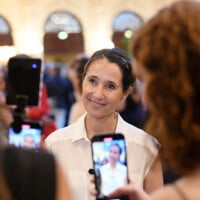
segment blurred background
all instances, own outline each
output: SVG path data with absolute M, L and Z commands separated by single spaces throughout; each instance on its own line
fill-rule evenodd
M 78 53 L 85 53 L 89 55 L 100 48 L 118 46 L 128 51 L 128 47 L 127 44 L 130 38 L 144 22 L 152 16 L 156 10 L 173 1 L 171 0 L 5 0 L 0 0 L 0 65 L 4 65 L 10 56 L 24 53 L 34 57 L 39 57 L 44 59 L 45 63 L 50 64 L 53 62 L 60 62 L 66 64 Z
M 0 0 L 0 69 L 4 69 L 0 74 L 0 82 L 4 87 L 0 87 L 0 92 L 4 94 L 0 99 L 0 105 L 4 105 L 4 114 L 0 113 L 0 127 L 1 135 L 6 132 L 12 119 L 9 108 L 5 106 L 5 78 L 4 71 L 6 71 L 7 65 L 9 58 L 18 54 L 25 54 L 29 56 L 42 59 L 43 69 L 42 79 L 44 84 L 41 90 L 40 106 L 36 108 L 26 108 L 26 118 L 42 121 L 43 137 L 44 140 L 52 131 L 67 125 L 75 120 L 85 111 L 80 96 L 80 75 L 83 69 L 85 63 L 93 52 L 102 48 L 111 48 L 115 46 L 120 47 L 129 53 L 129 41 L 143 24 L 160 8 L 176 0 Z M 119 106 L 119 111 L 123 118 L 130 123 L 140 128 L 143 128 L 148 114 L 142 104 L 140 89 L 140 84 L 137 84 L 135 89 L 131 93 L 125 103 Z M 176 178 L 172 172 L 165 170 L 165 183 L 170 182 Z

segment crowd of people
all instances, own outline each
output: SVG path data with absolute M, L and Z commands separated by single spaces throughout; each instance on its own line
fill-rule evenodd
M 57 128 L 62 128 L 68 124 L 71 107 L 75 100 L 75 98 L 73 92 L 73 86 L 71 81 L 68 76 L 64 75 L 62 75 L 62 67 L 61 63 L 57 62 L 55 62 L 55 63 L 48 67 L 45 71 L 43 78 L 44 83 L 47 89 L 48 97 L 48 102 L 50 106 L 51 111 L 51 115 L 54 116 L 55 123 Z
M 200 26 L 196 19 L 200 18 L 200 2 L 189 0 L 175 2 L 161 9 L 148 21 L 144 24 L 134 37 L 130 45 L 132 59 L 124 50 L 117 48 L 97 50 L 82 66 L 80 74 L 76 72 L 80 77 L 73 82 L 78 82 L 76 94 L 81 99 L 84 109 L 77 119 L 63 127 L 54 129 L 44 139 L 44 143 L 40 150 L 36 152 L 31 150 L 19 149 L 1 145 L 0 152 L 0 198 L 6 200 L 15 199 L 46 200 L 44 199 L 71 200 L 81 199 L 85 200 L 95 199 L 97 194 L 93 182 L 94 176 L 87 173 L 92 168 L 91 145 L 91 138 L 96 135 L 110 133 L 121 133 L 125 136 L 127 148 L 128 177 L 129 181 L 126 185 L 109 192 L 104 198 L 114 199 L 127 194 L 130 200 L 200 199 L 199 187 L 200 181 L 200 153 L 199 149 L 200 139 L 200 85 L 199 68 L 200 56 Z M 126 105 L 127 98 L 134 96 L 140 108 L 140 112 L 145 113 L 142 118 L 142 123 L 139 128 L 119 114 Z M 162 163 L 163 159 L 178 176 L 176 180 L 167 185 L 163 185 L 163 172 Z M 10 111 L 5 102 L 5 95 L 0 101 L 0 112 L 3 107 L 8 115 Z M 135 89 L 138 80 L 143 93 L 137 97 Z M 31 110 L 26 109 L 25 116 L 30 116 Z M 4 120 L 4 126 L 8 128 L 12 117 L 8 123 Z M 2 86 L 2 92 L 6 92 Z

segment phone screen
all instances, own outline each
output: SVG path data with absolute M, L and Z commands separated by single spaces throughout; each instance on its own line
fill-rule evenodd
M 101 199 L 109 194 L 117 188 L 126 184 L 127 184 L 128 180 L 128 172 L 126 152 L 126 147 L 125 140 L 123 135 L 118 133 L 113 133 L 115 134 L 98 135 L 93 137 L 92 140 L 92 154 L 93 164 L 95 175 L 95 184 L 98 194 L 96 198 L 97 199 Z M 118 197 L 120 198 L 115 198 L 118 199 L 122 199 L 122 197 Z
M 21 128 L 20 130 L 16 132 L 14 127 L 10 126 L 9 131 L 9 144 L 19 148 L 32 149 L 39 149 L 40 147 L 40 145 L 42 133 L 40 124 L 37 122 L 24 122 L 21 124 Z

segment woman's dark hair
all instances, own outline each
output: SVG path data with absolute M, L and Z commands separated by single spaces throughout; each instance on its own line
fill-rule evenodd
M 88 62 L 89 58 L 85 56 L 83 57 L 78 59 L 77 62 L 77 70 L 76 68 L 77 72 L 77 76 L 79 81 L 78 85 L 81 93 L 82 91 L 81 92 L 82 88 L 82 80 L 84 69 L 85 64 Z
M 119 66 L 122 73 L 122 80 L 123 90 L 124 92 L 127 91 L 130 86 L 133 86 L 134 81 L 135 81 L 133 76 L 132 74 L 132 70 L 131 59 L 125 51 L 119 48 L 114 48 L 110 49 L 104 49 L 97 51 L 91 56 L 89 60 L 85 66 L 83 75 L 85 76 L 91 64 L 95 61 L 101 59 L 106 58 L 109 62 L 117 64 Z

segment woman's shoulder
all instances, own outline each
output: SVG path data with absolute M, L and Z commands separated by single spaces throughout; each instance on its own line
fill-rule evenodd
M 45 143 L 49 143 L 59 140 L 67 139 L 71 134 L 69 133 L 72 133 L 75 128 L 76 127 L 74 123 L 71 124 L 67 126 L 56 130 L 48 135 L 49 136 L 45 139 Z
M 166 185 L 163 187 L 154 191 L 151 195 L 152 200 L 168 200 L 170 199 L 177 200 L 175 199 L 179 200 L 180 198 L 173 187 L 173 184 L 168 184 L 170 185 Z
M 128 145 L 134 146 L 136 146 L 131 144 L 133 144 L 137 144 L 135 145 L 139 146 L 144 149 L 150 150 L 153 154 L 157 154 L 158 150 L 160 147 L 160 145 L 156 138 L 152 136 L 146 132 L 144 130 L 137 127 L 125 121 L 120 117 L 119 116 L 119 121 L 117 131 L 123 134 L 124 135 Z
M 84 119 L 85 115 L 82 115 L 77 121 L 63 128 L 58 129 L 50 134 L 45 140 L 45 144 L 49 145 L 50 144 L 56 142 L 54 141 L 66 140 L 68 139 L 73 140 L 73 138 L 77 135 L 75 134 L 79 134 L 79 133 L 84 127 Z
M 132 141 L 132 140 L 134 141 L 145 142 L 145 143 L 149 141 L 149 142 L 158 143 L 158 142 L 155 137 L 154 137 L 146 132 L 142 129 L 135 126 L 129 123 L 124 120 L 119 116 L 119 120 L 117 130 L 122 132 L 125 136 L 126 138 L 127 136 L 127 140 Z

